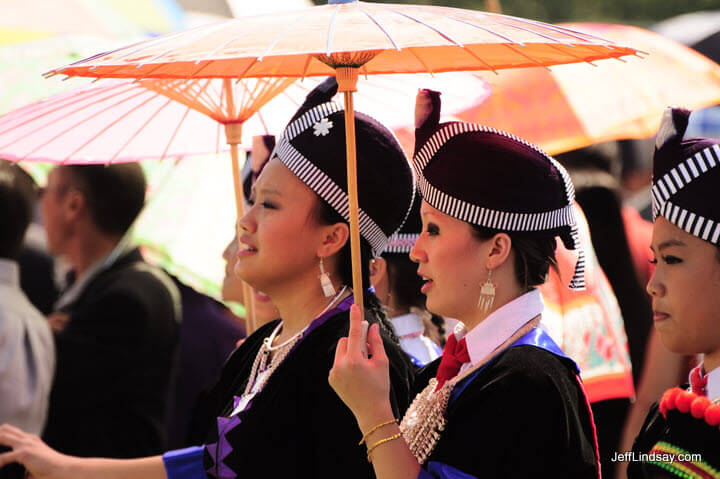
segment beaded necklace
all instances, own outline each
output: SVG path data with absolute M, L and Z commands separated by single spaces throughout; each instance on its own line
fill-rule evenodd
M 281 321 L 270 335 L 264 339 L 256 355 L 245 390 L 240 399 L 230 416 L 237 414 L 245 409 L 254 396 L 263 390 L 271 375 L 284 360 L 302 338 L 310 326 L 310 323 L 300 331 L 281 344 L 276 346 L 272 345 L 276 337 L 282 329 L 283 324 Z M 320 317 L 328 311 L 340 299 L 347 289 L 345 285 L 340 291 L 320 313 L 315 317 Z M 268 363 L 268 358 L 272 352 L 272 357 Z
M 404 416 L 400 425 L 400 429 L 410 450 L 421 466 L 433 451 L 446 425 L 445 413 L 449 402 L 452 390 L 457 383 L 483 366 L 526 334 L 538 326 L 540 319 L 539 315 L 527 323 L 502 344 L 482 360 L 466 371 L 446 381 L 442 387 L 436 391 L 437 381 L 434 377 L 422 392 L 417 395 Z

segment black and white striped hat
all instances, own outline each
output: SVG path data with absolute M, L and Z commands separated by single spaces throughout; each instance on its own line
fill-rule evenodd
M 422 200 L 418 192 L 416 193 L 410 210 L 407 219 L 400 229 L 389 238 L 389 241 L 383 252 L 383 256 L 387 254 L 399 254 L 408 255 L 422 231 L 422 223 L 420 215 L 420 206 Z
M 309 93 L 305 102 L 291 120 L 278 140 L 271 157 L 276 157 L 323 200 L 329 204 L 342 218 L 349 222 L 346 158 L 346 143 L 344 110 L 341 105 L 330 101 L 337 91 L 337 82 L 332 76 Z M 415 191 L 411 167 L 399 143 L 391 131 L 369 116 L 355 111 L 355 130 L 357 150 L 357 173 L 360 233 L 362 238 L 368 242 L 375 257 L 385 249 L 389 237 L 401 226 L 408 214 Z
M 656 140 L 656 147 L 653 160 L 653 176 L 652 195 L 653 217 L 662 216 L 678 227 L 695 236 L 716 245 L 720 245 L 720 201 L 717 193 L 720 188 L 720 140 L 704 138 L 683 139 L 689 120 L 690 110 L 668 108 L 664 113 Z
M 413 165 L 422 197 L 432 206 L 444 213 L 471 224 L 499 231 L 520 233 L 542 237 L 560 237 L 566 248 L 578 250 L 578 259 L 574 275 L 570 283 L 570 289 L 584 289 L 584 253 L 581 247 L 573 209 L 574 188 L 565 168 L 537 147 L 513 135 L 482 125 L 460 122 L 439 123 L 440 111 L 439 93 L 426 90 L 419 93 L 418 103 L 428 105 L 425 111 L 416 111 L 416 141 Z

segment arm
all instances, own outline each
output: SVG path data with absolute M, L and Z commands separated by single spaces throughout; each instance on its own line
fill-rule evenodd
M 373 324 L 368 333 L 368 350 L 371 357 L 366 359 L 361 350 L 362 332 L 360 312 L 357 306 L 352 306 L 350 314 L 350 329 L 348 338 L 342 338 L 338 343 L 334 364 L 329 375 L 329 382 L 338 395 L 353 413 L 363 434 L 370 432 L 374 426 L 395 420 L 389 398 L 390 392 L 389 365 L 377 324 Z M 416 479 L 420 471 L 420 466 L 402 437 L 380 444 L 373 449 L 370 459 L 378 479 Z M 399 434 L 399 425 L 390 423 L 373 431 L 366 438 L 366 446 L 371 447 L 379 441 Z
M 79 458 L 61 454 L 50 448 L 36 436 L 24 432 L 8 424 L 0 426 L 0 444 L 11 447 L 12 451 L 0 454 L 0 468 L 13 462 L 21 463 L 35 479 L 94 479 L 100 477 L 107 479 L 167 479 L 162 457 L 158 456 L 145 458 L 124 460 L 92 458 Z

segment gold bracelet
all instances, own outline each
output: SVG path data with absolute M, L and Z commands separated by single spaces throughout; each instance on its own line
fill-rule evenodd
M 371 434 L 380 428 L 387 425 L 392 424 L 398 422 L 396 421 L 398 420 L 395 419 L 388 421 L 377 425 L 372 428 L 366 433 L 364 435 L 358 445 L 362 445 Z
M 399 438 L 403 435 L 400 432 L 396 434 L 378 441 L 370 447 L 368 448 L 367 455 L 368 462 L 372 462 L 371 458 L 371 454 L 375 448 L 376 448 L 381 445 Z

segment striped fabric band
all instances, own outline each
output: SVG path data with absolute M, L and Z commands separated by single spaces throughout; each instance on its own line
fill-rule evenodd
M 652 199 L 653 219 L 660 215 L 664 216 L 679 227 L 685 229 L 685 227 L 677 223 L 661 212 L 668 200 L 680 190 L 699 177 L 716 167 L 720 164 L 720 145 L 716 144 L 703 149 L 679 164 L 661 177 L 653 180 L 653 185 L 651 191 Z M 690 234 L 695 234 L 690 231 L 686 229 Z M 713 243 L 718 244 L 714 240 Z
M 544 231 L 566 226 L 570 227 L 574 248 L 579 253 L 574 274 L 569 287 L 575 290 L 584 290 L 585 255 L 580 240 L 573 208 L 574 198 L 574 187 L 569 175 L 563 166 L 536 146 L 515 136 L 496 129 L 469 123 L 450 123 L 436 131 L 414 157 L 413 166 L 423 199 L 437 209 L 449 215 L 466 222 L 489 228 L 507 231 L 523 232 Z M 428 181 L 423 174 L 423 170 L 440 148 L 454 136 L 468 132 L 476 132 L 491 133 L 503 136 L 523 144 L 542 154 L 559 172 L 565 185 L 567 205 L 559 209 L 537 213 L 515 213 L 481 207 L 470 203 L 443 192 Z
M 420 234 L 395 234 L 391 236 L 387 245 L 383 251 L 383 253 L 409 253 L 416 241 Z
M 694 455 L 685 450 L 666 442 L 661 441 L 653 446 L 649 453 L 650 459 L 648 462 L 677 477 L 692 479 L 720 479 L 720 471 L 701 460 L 691 460 Z M 665 462 L 664 458 L 672 458 Z M 658 456 L 661 460 L 657 460 Z
M 669 201 L 665 201 L 659 208 L 658 214 L 664 217 L 671 222 L 688 233 L 706 241 L 716 244 L 720 244 L 720 223 L 704 217 L 695 214 Z
M 304 131 L 310 128 L 322 119 L 332 114 L 343 110 L 342 106 L 332 102 L 327 102 L 313 108 L 299 117 L 287 127 L 278 141 L 270 157 L 276 156 L 286 166 L 304 183 L 324 200 L 349 223 L 349 216 L 348 195 L 328 176 L 297 150 L 290 142 Z M 360 233 L 367 240 L 371 247 L 374 255 L 379 255 L 387 243 L 388 238 L 378 225 L 359 207 L 359 215 Z

